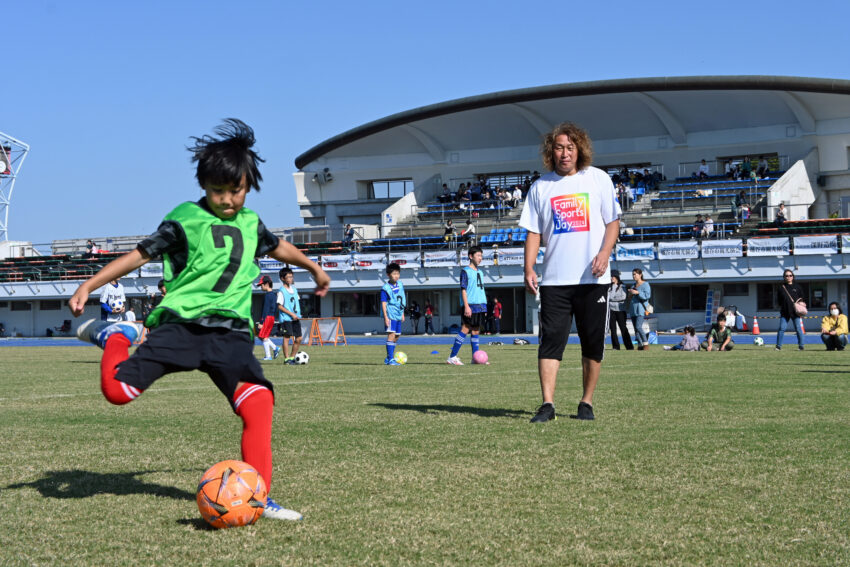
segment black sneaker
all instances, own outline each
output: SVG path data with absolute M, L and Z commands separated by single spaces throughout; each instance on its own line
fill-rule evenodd
M 570 418 L 574 419 L 583 420 L 594 420 L 595 418 L 593 412 L 592 406 L 584 402 L 580 402 L 578 406 L 577 415 L 570 415 Z
M 537 411 L 536 415 L 529 421 L 532 423 L 544 423 L 551 420 L 557 420 L 554 405 L 550 403 L 543 403 Z

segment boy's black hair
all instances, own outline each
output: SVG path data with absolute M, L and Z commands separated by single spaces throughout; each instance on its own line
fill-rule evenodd
M 718 324 L 721 321 L 726 321 L 726 317 L 725 314 L 722 313 L 718 315 L 716 320 L 717 320 Z
M 483 251 L 480 246 L 474 245 L 476 246 L 471 246 L 468 250 L 468 257 L 470 257 L 476 253 L 480 251 L 483 255 Z
M 393 262 L 386 265 L 386 274 L 389 275 L 394 271 L 399 271 L 400 273 L 400 268 L 399 264 Z
M 282 282 L 286 276 L 286 275 L 293 274 L 293 270 L 289 268 L 285 267 L 279 270 L 279 277 Z
M 221 125 L 215 128 L 214 132 L 217 137 L 207 135 L 200 138 L 192 137 L 196 144 L 188 148 L 192 153 L 192 162 L 198 162 L 196 177 L 201 187 L 206 188 L 211 185 L 236 187 L 240 185 L 244 176 L 249 190 L 253 188 L 259 191 L 262 178 L 257 163 L 265 161 L 252 149 L 255 139 L 253 129 L 239 119 L 229 118 Z

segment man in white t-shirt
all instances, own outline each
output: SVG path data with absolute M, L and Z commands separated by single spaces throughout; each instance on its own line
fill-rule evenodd
M 575 419 L 593 420 L 592 398 L 599 375 L 604 349 L 605 332 L 608 313 L 607 296 L 610 279 L 609 258 L 617 239 L 621 211 L 614 186 L 606 172 L 590 166 L 592 159 L 592 145 L 586 131 L 571 123 L 562 123 L 545 137 L 541 150 L 544 164 L 550 171 L 535 182 L 528 193 L 519 224 L 528 231 L 524 252 L 525 287 L 530 294 L 539 293 L 541 300 L 538 366 L 543 402 L 531 422 L 540 423 L 555 419 L 554 395 L 558 371 L 574 314 L 582 348 L 583 395 Z M 534 264 L 541 244 L 545 245 L 542 279 L 539 283 Z

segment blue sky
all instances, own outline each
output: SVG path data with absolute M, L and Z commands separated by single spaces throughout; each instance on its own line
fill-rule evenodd
M 0 14 L 5 71 L 0 76 L 0 130 L 32 146 L 15 188 L 9 215 L 9 239 L 46 243 L 59 238 L 146 234 L 154 230 L 163 216 L 178 202 L 200 196 L 186 147 L 190 136 L 207 134 L 223 117 L 239 117 L 254 127 L 264 164 L 262 193 L 249 195 L 248 203 L 270 227 L 300 226 L 292 179 L 295 157 L 316 144 L 350 128 L 393 113 L 446 100 L 490 92 L 550 84 L 633 77 L 697 75 L 784 75 L 850 79 L 846 40 L 850 2 L 829 1 L 803 5 L 779 0 L 740 2 L 538 2 L 394 2 L 150 1 L 144 3 L 28 0 L 6 3 Z

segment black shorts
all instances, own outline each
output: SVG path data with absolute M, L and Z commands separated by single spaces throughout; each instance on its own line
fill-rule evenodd
M 238 332 L 223 328 L 214 328 L 191 324 L 170 323 L 152 329 L 147 338 L 128 359 L 119 365 L 116 379 L 124 383 L 145 391 L 157 380 L 168 373 L 193 370 L 199 370 L 207 374 L 232 405 L 237 383 L 241 381 L 263 385 L 273 392 L 273 386 L 264 376 L 261 366 L 253 353 L 254 342 L 248 333 Z
M 477 329 L 481 327 L 486 319 L 488 313 L 484 312 L 477 312 L 479 313 L 472 312 L 471 317 L 467 317 L 463 314 L 461 318 L 463 324 L 472 329 Z
M 286 321 L 282 322 L 282 333 L 284 337 L 292 337 L 298 339 L 302 337 L 302 330 L 300 320 L 295 320 L 291 321 Z
M 562 359 L 574 315 L 581 344 L 582 357 L 601 362 L 603 358 L 605 334 L 608 324 L 608 308 L 607 295 L 609 286 L 605 284 L 581 284 L 564 286 L 540 286 L 541 299 L 538 359 Z

